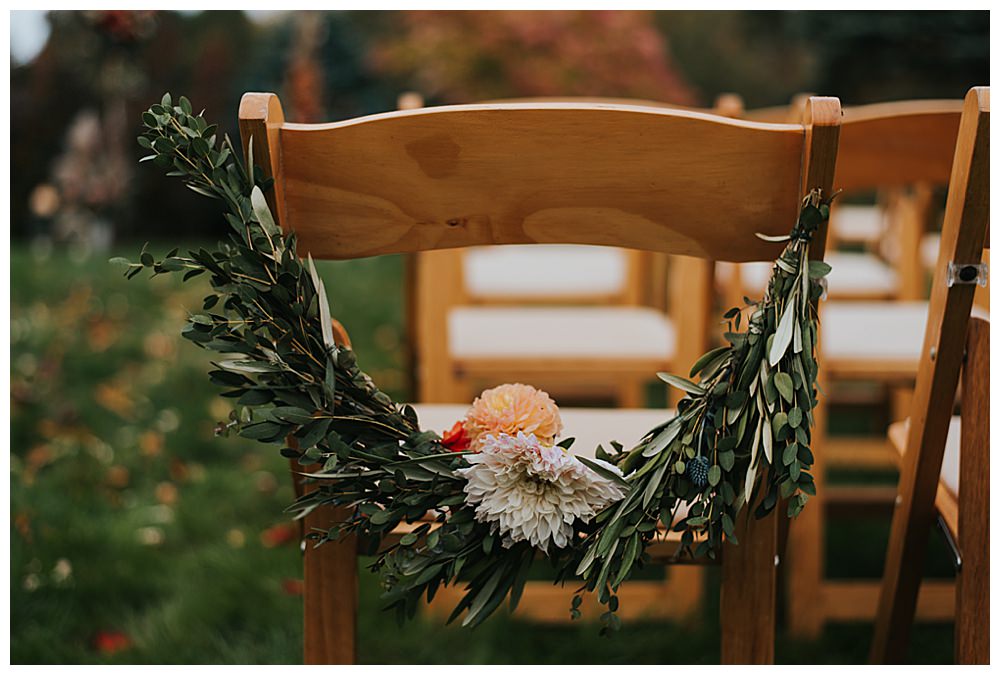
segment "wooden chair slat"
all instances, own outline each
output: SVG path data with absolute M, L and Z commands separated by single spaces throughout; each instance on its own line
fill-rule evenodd
M 948 263 L 978 263 L 981 259 L 989 215 L 989 88 L 975 88 L 966 97 L 952 169 L 942 237 L 913 403 L 907 447 L 899 482 L 899 502 L 894 513 L 871 658 L 876 662 L 899 661 L 903 658 L 912 624 L 929 533 L 934 515 L 934 503 L 945 444 L 961 366 L 975 289 L 975 285 L 957 284 L 949 287 L 946 278 Z

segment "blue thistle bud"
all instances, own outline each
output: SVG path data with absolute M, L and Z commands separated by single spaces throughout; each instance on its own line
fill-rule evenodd
M 701 488 L 705 487 L 708 482 L 708 478 L 709 462 L 707 458 L 703 456 L 699 456 L 694 458 L 687 463 L 686 472 L 688 477 L 696 487 Z

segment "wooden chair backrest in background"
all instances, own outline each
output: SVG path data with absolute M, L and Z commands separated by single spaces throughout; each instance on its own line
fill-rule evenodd
M 913 618 L 930 528 L 934 517 L 934 502 L 959 377 L 976 285 L 960 284 L 948 285 L 948 265 L 978 264 L 988 240 L 989 204 L 989 87 L 971 89 L 965 100 L 951 172 L 940 250 L 935 271 L 928 318 L 911 412 L 907 444 L 899 479 L 898 492 L 879 603 L 872 657 L 874 662 L 898 662 L 903 658 Z
M 948 185 L 962 109 L 961 100 L 914 100 L 845 107 L 842 134 L 835 185 L 848 196 L 855 193 L 880 192 L 885 200 L 890 224 L 889 236 L 898 239 L 894 253 L 899 283 L 899 300 L 917 300 L 925 298 L 925 278 L 920 252 L 922 237 L 929 229 L 934 212 L 934 190 Z
M 783 245 L 760 240 L 755 233 L 786 234 L 797 219 L 802 196 L 809 188 L 832 189 L 841 112 L 837 98 L 813 98 L 803 125 L 763 125 L 690 112 L 644 107 L 560 103 L 451 106 L 381 114 L 329 124 L 308 125 L 285 123 L 277 95 L 250 93 L 242 97 L 239 122 L 245 150 L 253 138 L 253 162 L 275 181 L 267 196 L 277 224 L 298 234 L 299 253 L 332 260 L 489 244 L 558 243 L 609 245 L 736 262 L 775 259 Z M 773 658 L 773 608 L 776 577 L 777 517 L 750 521 L 738 547 L 729 547 L 723 558 L 722 603 L 727 607 L 751 607 L 765 601 L 772 611 L 723 628 L 723 659 L 765 661 Z M 334 588 L 337 574 L 356 574 L 351 539 L 305 550 L 305 659 L 308 664 L 353 660 L 355 598 L 323 597 Z M 336 517 L 332 509 L 317 509 L 306 516 L 305 528 L 328 529 Z M 826 229 L 815 236 L 811 255 L 823 258 Z M 432 298 L 420 303 L 422 313 L 433 316 L 439 310 Z
M 877 193 L 887 211 L 894 263 L 898 279 L 897 300 L 918 300 L 925 298 L 925 276 L 920 249 L 923 234 L 928 231 L 935 214 L 934 204 L 935 188 L 947 186 L 962 108 L 961 100 L 911 100 L 845 107 L 835 185 L 848 198 L 857 194 Z M 780 107 L 747 111 L 745 119 L 757 121 L 795 121 L 801 118 L 805 95 L 796 96 L 782 119 Z M 837 246 L 837 203 L 833 207 L 830 246 Z M 738 300 L 744 292 L 736 275 L 736 287 L 727 290 L 727 297 Z

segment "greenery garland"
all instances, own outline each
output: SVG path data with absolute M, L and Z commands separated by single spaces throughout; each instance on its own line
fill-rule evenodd
M 152 153 L 145 157 L 198 193 L 221 201 L 232 231 L 214 252 L 203 249 L 180 256 L 176 248 L 159 261 L 143 249 L 138 262 L 116 257 L 130 279 L 147 267 L 154 275 L 182 272 L 185 280 L 208 273 L 213 292 L 204 299 L 202 313 L 191 315 L 181 335 L 204 348 L 224 355 L 208 375 L 240 407 L 219 430 L 282 446 L 282 455 L 319 469 L 303 474 L 317 486 L 289 507 L 299 518 L 321 506 L 349 507 L 350 517 L 327 530 L 307 533 L 317 546 L 349 533 L 359 535 L 384 583 L 386 605 L 403 618 L 413 615 L 422 598 L 431 600 L 442 585 L 463 582 L 468 586 L 450 621 L 465 613 L 463 625 L 479 625 L 508 598 L 515 608 L 537 550 L 526 542 L 503 544 L 490 525 L 477 521 L 458 470 L 470 467 L 465 454 L 447 451 L 437 433 L 422 430 L 412 407 L 394 403 L 358 366 L 352 350 L 335 342 L 325 290 L 312 262 L 298 258 L 294 232 L 283 233 L 276 225 L 263 194 L 271 186 L 250 163 L 244 168 L 229 137 L 221 138 L 184 96 L 174 103 L 168 93 L 141 116 L 145 129 L 137 142 Z M 597 450 L 597 458 L 619 466 L 624 479 L 603 463 L 580 458 L 590 469 L 619 485 L 624 498 L 603 510 L 590 524 L 575 522 L 575 544 L 546 552 L 557 571 L 557 580 L 582 579 L 581 591 L 595 591 L 608 609 L 603 618 L 607 628 L 618 628 L 616 590 L 644 560 L 646 548 L 665 526 L 682 532 L 682 554 L 716 557 L 725 537 L 735 544 L 734 525 L 742 507 L 757 500 L 756 517 L 763 517 L 785 498 L 789 517 L 798 514 L 816 488 L 811 475 L 810 429 L 816 400 L 816 306 L 829 265 L 808 259 L 810 239 L 829 214 L 829 202 L 815 191 L 805 199 L 800 217 L 775 265 L 764 299 L 726 312 L 728 345 L 706 353 L 689 372 L 700 382 L 663 373 L 659 377 L 686 392 L 675 417 L 647 433 L 634 449 Z M 395 544 L 384 545 L 385 538 L 402 522 L 419 524 Z M 576 617 L 582 596 L 575 596 L 571 611 Z M 685 517 L 675 518 L 682 504 L 690 505 Z

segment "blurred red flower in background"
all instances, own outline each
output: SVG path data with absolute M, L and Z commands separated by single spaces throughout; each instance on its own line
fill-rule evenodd
M 94 647 L 97 652 L 108 655 L 117 653 L 126 650 L 132 646 L 132 642 L 128 635 L 118 631 L 99 631 L 94 638 Z

